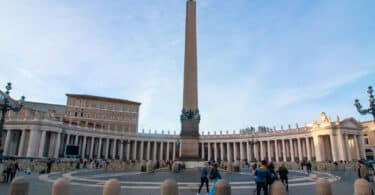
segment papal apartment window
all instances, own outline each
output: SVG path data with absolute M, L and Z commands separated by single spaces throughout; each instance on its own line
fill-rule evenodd
M 364 141 L 366 145 L 369 144 L 368 138 L 365 138 Z
M 75 117 L 79 116 L 78 115 L 77 111 L 76 113 L 75 111 Z

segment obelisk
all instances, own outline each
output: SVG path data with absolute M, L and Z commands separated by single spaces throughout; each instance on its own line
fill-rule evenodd
M 182 112 L 180 117 L 181 123 L 180 156 L 181 159 L 191 159 L 191 160 L 199 158 L 199 149 L 198 145 L 199 133 L 199 128 L 200 116 L 198 107 L 197 68 L 197 49 L 196 26 L 196 4 L 195 0 L 187 0 L 186 18 L 185 41 L 184 71 L 183 96 L 183 107 Z

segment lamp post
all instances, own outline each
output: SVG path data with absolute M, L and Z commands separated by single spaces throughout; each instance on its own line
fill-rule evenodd
M 18 112 L 21 110 L 25 101 L 25 97 L 23 95 L 19 101 L 16 101 L 11 98 L 9 94 L 11 89 L 12 89 L 12 86 L 10 82 L 8 82 L 6 86 L 6 90 L 4 94 L 4 92 L 0 90 L 0 108 L 1 112 L 0 125 L 0 162 L 2 162 L 3 157 L 2 140 L 2 136 L 6 113 L 11 110 L 11 111 Z
M 369 95 L 369 104 L 370 104 L 368 109 L 362 109 L 362 105 L 360 104 L 358 99 L 355 100 L 355 104 L 354 105 L 356 106 L 357 110 L 361 115 L 372 114 L 373 118 L 373 122 L 375 123 L 375 108 L 374 99 L 372 86 L 369 86 L 367 92 Z

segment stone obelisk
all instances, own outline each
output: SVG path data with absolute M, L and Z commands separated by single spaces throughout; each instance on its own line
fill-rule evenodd
M 196 4 L 195 0 L 187 0 L 186 18 L 185 41 L 184 71 L 183 98 L 183 107 L 182 112 L 180 117 L 181 121 L 181 128 L 180 151 L 180 159 L 186 159 L 193 160 L 199 158 L 199 149 L 198 145 L 199 133 L 199 128 L 200 116 L 198 107 L 197 68 L 197 49 L 196 26 Z

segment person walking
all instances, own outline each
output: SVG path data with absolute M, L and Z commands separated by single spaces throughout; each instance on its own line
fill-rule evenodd
M 210 174 L 210 178 L 212 182 L 212 186 L 209 192 L 209 195 L 214 195 L 215 193 L 215 188 L 217 180 L 221 179 L 221 176 L 218 169 L 218 165 L 215 163 L 212 168 Z
M 310 175 L 312 171 L 312 165 L 310 161 L 308 161 L 306 165 L 308 175 Z
M 263 189 L 264 195 L 268 195 L 267 178 L 270 178 L 270 174 L 268 168 L 267 170 L 266 162 L 267 161 L 263 160 L 258 168 L 256 168 L 254 175 L 255 175 L 255 179 L 256 185 L 257 195 L 260 195 L 261 190 Z
M 286 187 L 286 191 L 288 191 L 288 170 L 283 163 L 278 169 L 278 171 L 277 171 L 281 180 L 281 181 Z
M 205 163 L 203 168 L 201 170 L 201 182 L 197 195 L 200 195 L 201 190 L 204 185 L 205 183 L 206 185 L 206 189 L 208 194 L 209 192 L 209 186 L 208 182 L 209 184 L 208 175 L 208 163 Z

